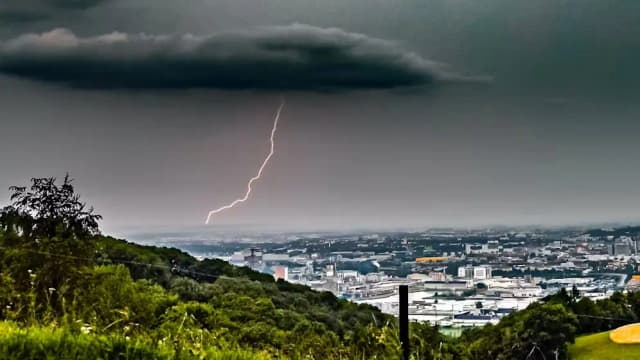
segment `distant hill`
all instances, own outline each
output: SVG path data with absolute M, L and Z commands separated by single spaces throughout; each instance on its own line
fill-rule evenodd
M 587 234 L 593 237 L 603 237 L 612 236 L 616 237 L 625 236 L 640 236 L 640 226 L 627 226 L 629 227 L 624 227 L 612 229 L 592 229 L 585 232 Z

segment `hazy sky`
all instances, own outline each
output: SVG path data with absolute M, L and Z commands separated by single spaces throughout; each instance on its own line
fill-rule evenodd
M 249 201 L 215 218 L 211 227 L 233 224 L 255 224 L 293 228 L 369 226 L 381 227 L 502 224 L 552 224 L 640 220 L 640 143 L 640 3 L 636 0 L 485 0 L 263 0 L 7 0 L 0 7 L 0 198 L 7 199 L 9 185 L 24 184 L 30 177 L 72 174 L 82 195 L 104 216 L 104 231 L 117 232 L 130 227 L 201 225 L 208 211 L 241 196 L 268 150 L 268 136 L 280 95 L 287 99 L 277 136 L 276 153 Z

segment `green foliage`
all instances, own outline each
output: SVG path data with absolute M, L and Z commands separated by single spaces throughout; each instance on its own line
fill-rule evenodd
M 567 345 L 572 343 L 578 334 L 588 334 L 613 329 L 626 324 L 637 322 L 640 317 L 640 293 L 614 293 L 611 297 L 594 302 L 588 298 L 580 298 L 576 288 L 569 291 L 563 289 L 557 293 L 531 305 L 525 310 L 514 313 L 501 320 L 499 324 L 486 326 L 465 331 L 461 337 L 454 342 L 450 341 L 444 343 L 443 352 L 460 359 L 501 359 L 524 358 L 534 359 L 551 358 L 565 359 L 569 356 Z M 571 358 L 610 358 L 590 347 L 583 351 L 584 337 L 580 345 L 571 346 Z M 587 352 L 591 352 L 597 356 L 583 355 Z M 617 350 L 629 349 L 624 347 Z
M 462 341 L 469 344 L 465 355 L 470 359 L 522 359 L 527 358 L 532 359 L 555 358 L 562 359 L 566 358 L 566 344 L 574 341 L 578 323 L 576 316 L 560 304 L 550 304 L 534 303 L 524 311 L 514 313 L 506 317 L 497 326 L 487 326 L 481 330 L 468 332 L 463 335 Z
M 441 359 L 441 360 L 453 358 L 453 354 L 456 354 L 455 344 L 450 343 L 446 337 L 439 332 L 437 328 L 432 326 L 428 323 L 410 323 L 410 344 L 412 351 L 417 359 L 423 359 L 427 360 L 436 359 Z
M 75 333 L 88 332 L 87 336 L 106 337 L 125 337 L 147 344 L 162 344 L 175 356 L 189 355 L 203 357 L 218 356 L 215 349 L 244 349 L 279 358 L 335 359 L 340 358 L 395 358 L 397 346 L 393 328 L 385 325 L 394 323 L 392 318 L 369 306 L 356 305 L 325 292 L 317 292 L 305 287 L 256 276 L 253 271 L 209 261 L 206 268 L 211 271 L 213 281 L 202 280 L 198 261 L 178 250 L 140 246 L 109 238 L 98 237 L 95 262 L 103 265 L 75 264 L 72 286 L 51 290 L 57 294 L 58 304 L 54 309 L 47 297 L 31 296 L 39 292 L 34 286 L 45 273 L 29 271 L 20 286 L 7 272 L 0 287 L 0 306 L 17 306 L 21 311 L 5 311 L 4 318 L 16 320 L 19 325 L 28 327 L 55 326 L 61 331 Z M 31 259 L 44 267 L 51 257 L 37 254 Z M 20 259 L 11 257 L 13 271 Z M 139 278 L 131 277 L 131 271 L 138 271 Z M 141 267 L 144 261 L 149 261 L 152 266 Z M 70 281 L 63 272 L 63 283 Z M 4 255 L 0 260 L 10 259 Z
M 74 332 L 66 328 L 42 327 L 32 327 L 22 328 L 14 324 L 5 322 L 0 324 L 0 353 L 3 359 L 14 360 L 30 359 L 34 360 L 45 359 L 64 359 L 91 360 L 95 359 L 114 360 L 150 360 L 175 359 L 179 360 L 214 359 L 237 360 L 268 360 L 272 357 L 265 353 L 236 348 L 218 348 L 212 347 L 200 352 L 188 351 L 176 351 L 172 345 L 161 342 L 153 342 L 149 339 L 140 337 L 135 339 L 127 336 L 111 335 L 99 335 Z
M 72 295 L 74 300 L 69 309 L 76 318 L 82 319 L 97 330 L 104 329 L 128 329 L 133 332 L 138 328 L 150 327 L 156 325 L 159 318 L 167 308 L 176 304 L 178 300 L 177 296 L 168 292 L 163 288 L 143 280 L 134 281 L 130 276 L 127 268 L 122 265 L 111 266 L 98 266 L 85 270 L 83 278 Z
M 13 279 L 14 289 L 19 293 L 27 293 L 36 300 L 31 300 L 29 311 L 33 314 L 40 314 L 45 311 L 61 313 L 62 300 L 59 295 L 69 288 L 74 287 L 80 277 L 83 267 L 91 265 L 94 252 L 93 236 L 99 233 L 98 222 L 102 217 L 93 213 L 93 208 L 87 208 L 75 192 L 68 174 L 59 186 L 54 178 L 34 178 L 30 187 L 10 187 L 12 204 L 0 209 L 0 229 L 2 233 L 0 240 L 0 271 Z M 27 309 L 27 304 L 23 302 L 21 309 Z

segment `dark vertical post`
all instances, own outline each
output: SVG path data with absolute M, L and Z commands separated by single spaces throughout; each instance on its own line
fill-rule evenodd
M 399 285 L 399 334 L 402 348 L 403 356 L 403 360 L 409 360 L 410 355 L 409 336 L 409 329 L 408 306 L 408 285 Z

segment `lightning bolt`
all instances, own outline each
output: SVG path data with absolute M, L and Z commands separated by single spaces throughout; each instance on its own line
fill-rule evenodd
M 274 154 L 275 146 L 275 137 L 280 116 L 280 115 L 285 105 L 284 97 L 277 110 L 270 136 L 270 151 L 262 163 L 256 175 L 250 179 L 247 185 L 247 189 L 244 196 L 235 200 L 227 205 L 221 207 L 215 210 L 211 210 L 208 214 L 205 224 L 209 224 L 211 217 L 219 213 L 232 208 L 241 203 L 247 201 L 251 194 L 253 183 L 261 178 L 263 171 Z

